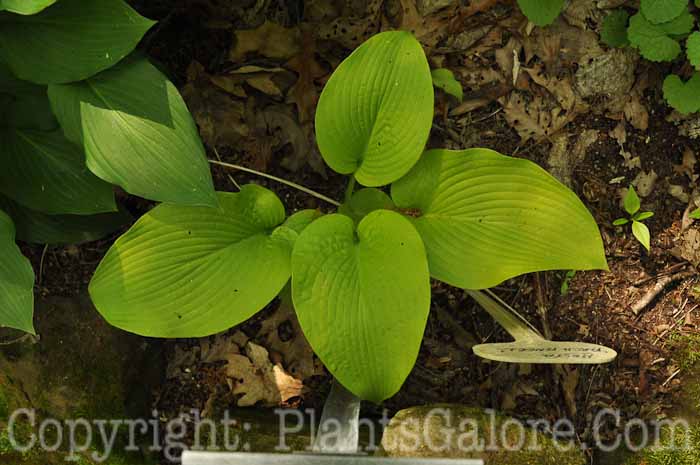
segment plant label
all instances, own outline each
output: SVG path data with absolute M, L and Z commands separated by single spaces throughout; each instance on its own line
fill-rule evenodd
M 600 364 L 612 362 L 617 356 L 617 352 L 610 348 L 590 343 L 555 341 L 542 340 L 517 341 L 510 343 L 502 343 L 482 344 L 473 347 L 474 354 L 482 358 L 497 361 L 515 363 L 544 364 Z

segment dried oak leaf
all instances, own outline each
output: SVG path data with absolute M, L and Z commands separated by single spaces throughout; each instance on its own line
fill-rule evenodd
M 293 308 L 290 303 L 283 300 L 277 310 L 268 318 L 264 321 L 258 334 L 265 342 L 266 347 L 281 355 L 284 364 L 290 373 L 302 380 L 305 380 L 316 375 L 322 375 L 324 371 L 323 365 L 313 352 L 302 331 Z
M 535 83 L 542 87 L 552 95 L 563 109 L 567 111 L 572 111 L 577 102 L 576 95 L 574 92 L 573 87 L 569 78 L 558 78 L 547 75 L 542 65 L 537 65 L 531 68 L 523 68 L 523 71 L 528 74 Z
M 564 127 L 570 121 L 571 116 L 555 103 L 547 100 L 540 96 L 536 95 L 528 102 L 520 92 L 514 90 L 509 97 L 501 99 L 506 121 L 517 131 L 523 142 L 532 139 L 538 141 L 550 137 Z
M 212 147 L 221 146 L 236 146 L 241 140 L 249 135 L 250 130 L 245 119 L 245 106 L 243 102 L 234 98 L 228 93 L 212 83 L 210 77 L 204 70 L 201 64 L 193 62 L 188 69 L 188 82 L 180 91 L 199 128 L 200 134 L 205 144 Z
M 306 29 L 303 33 L 302 43 L 303 43 L 302 51 L 287 62 L 285 66 L 298 74 L 298 79 L 288 93 L 288 97 L 296 105 L 299 116 L 300 123 L 304 124 L 312 121 L 314 112 L 318 99 L 318 91 L 315 85 L 314 81 L 326 75 L 326 70 L 316 61 L 316 43 L 313 34 Z
M 243 407 L 259 404 L 266 406 L 276 406 L 286 403 L 292 398 L 301 396 L 304 387 L 300 380 L 288 374 L 279 363 L 273 364 L 270 360 L 268 351 L 263 347 L 249 341 L 245 348 L 245 355 L 233 354 L 228 357 L 228 363 L 225 370 L 225 375 L 229 378 L 232 391 L 234 395 L 240 396 L 237 400 L 237 405 Z

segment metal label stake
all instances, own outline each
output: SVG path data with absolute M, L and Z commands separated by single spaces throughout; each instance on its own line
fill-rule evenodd
M 479 357 L 496 361 L 515 363 L 548 364 L 600 364 L 612 362 L 617 356 L 617 352 L 610 348 L 596 344 L 566 341 L 551 341 L 546 339 L 523 317 L 490 291 L 472 291 L 465 291 L 478 302 L 515 340 L 514 342 L 484 344 L 473 346 L 473 352 Z
M 330 394 L 324 406 L 319 432 L 312 447 L 313 453 L 307 454 L 236 453 L 183 452 L 182 465 L 483 465 L 483 460 L 459 459 L 405 458 L 374 457 L 358 453 L 359 445 L 359 417 L 361 400 L 336 381 L 334 381 Z

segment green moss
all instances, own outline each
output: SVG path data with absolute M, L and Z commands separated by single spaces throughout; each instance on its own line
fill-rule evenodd
M 700 464 L 700 425 L 694 425 L 689 431 L 677 428 L 673 432 L 670 428 L 666 428 L 662 431 L 660 444 L 658 446 L 649 448 L 645 450 L 635 458 L 628 461 L 625 465 L 696 465 Z
M 0 384 L 0 420 L 8 419 L 10 409 L 8 400 L 3 388 Z
M 675 334 L 669 338 L 674 348 L 674 359 L 682 370 L 687 371 L 693 369 L 700 361 L 700 335 L 687 335 Z

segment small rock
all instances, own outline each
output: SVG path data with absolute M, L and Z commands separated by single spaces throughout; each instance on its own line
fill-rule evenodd
M 583 465 L 589 463 L 581 450 L 570 441 L 558 443 L 546 436 L 526 426 L 523 422 L 497 414 L 492 411 L 457 405 L 433 405 L 429 406 L 414 407 L 398 412 L 384 431 L 382 442 L 383 454 L 392 457 L 435 457 L 471 459 L 483 459 L 486 465 L 522 465 L 526 464 L 549 465 Z
M 584 57 L 581 61 L 575 76 L 577 89 L 582 97 L 605 96 L 623 96 L 631 90 L 635 80 L 634 70 L 638 58 L 635 52 L 628 50 L 613 49 L 601 55 Z

